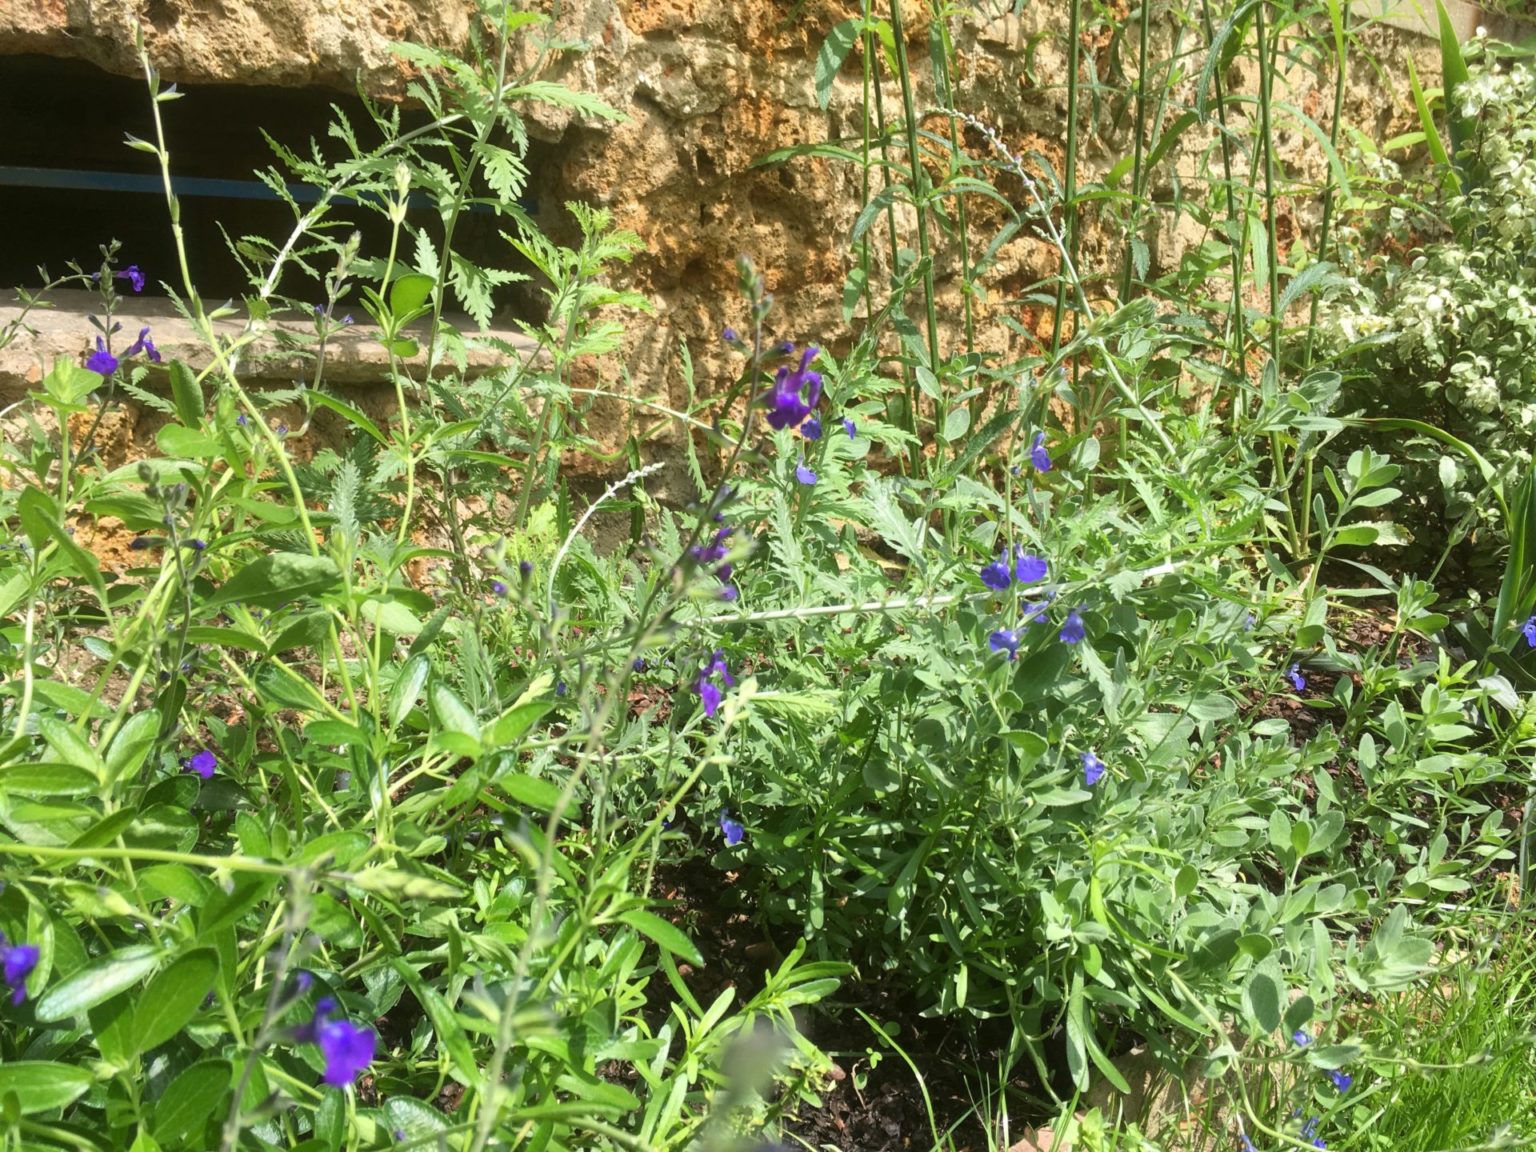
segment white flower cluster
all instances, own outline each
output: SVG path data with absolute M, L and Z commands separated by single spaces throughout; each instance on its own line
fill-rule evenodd
M 1494 461 L 1507 465 L 1529 459 L 1532 429 L 1536 424 L 1536 208 L 1536 71 L 1522 65 L 1507 69 L 1479 68 L 1455 92 L 1455 107 L 1472 131 L 1457 159 L 1461 189 L 1443 200 L 1443 211 L 1409 219 L 1414 199 L 1434 205 L 1444 173 L 1430 171 L 1416 194 L 1388 197 L 1367 224 L 1416 246 L 1405 259 L 1369 253 L 1388 251 L 1355 228 L 1339 233 L 1342 280 L 1324 309 L 1345 364 L 1374 378 L 1379 388 L 1408 384 L 1431 405 L 1430 418 L 1450 421 Z M 1395 175 L 1387 164 L 1367 154 L 1359 158 L 1363 182 Z

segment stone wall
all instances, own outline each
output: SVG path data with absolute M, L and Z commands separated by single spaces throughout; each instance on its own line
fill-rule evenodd
M 837 345 L 842 335 L 841 294 L 850 259 L 846 241 L 858 210 L 858 171 L 825 158 L 754 168 L 754 161 L 774 148 L 857 135 L 865 113 L 856 49 L 822 111 L 813 86 L 816 53 L 831 27 L 858 12 L 857 0 L 758 0 L 576 0 L 556 7 L 556 29 L 590 47 L 557 62 L 552 77 L 600 95 L 628 115 L 618 126 L 592 122 L 547 107 L 529 110 L 542 145 L 536 178 L 545 224 L 557 233 L 568 226 L 559 205 L 572 198 L 604 206 L 645 241 L 646 251 L 626 272 L 628 283 L 656 302 L 656 316 L 631 328 L 625 363 L 637 387 L 679 398 L 678 343 L 688 343 L 702 387 L 732 371 L 717 340 L 723 324 L 741 321 L 734 287 L 736 254 L 753 254 L 777 298 L 776 334 Z M 454 47 L 465 42 L 473 18 L 470 0 L 0 0 L 0 54 L 23 52 L 75 56 L 124 75 L 136 72 L 134 30 L 142 23 L 150 54 L 171 81 L 352 86 L 357 77 L 379 94 L 401 92 L 405 71 L 388 53 L 389 40 L 404 38 Z M 1065 130 L 1066 6 L 1059 0 L 1017 4 L 977 2 L 950 25 L 960 52 L 956 103 L 995 124 L 1012 147 L 1060 161 Z M 1412 129 L 1403 77 L 1409 52 L 1423 54 L 1421 70 L 1434 76 L 1433 44 L 1384 27 L 1368 32 L 1358 50 L 1345 116 L 1379 138 Z M 1003 249 L 989 279 L 990 299 L 979 327 L 984 346 L 1001 347 L 1007 332 L 992 321 L 1002 309 L 1038 325 L 1009 296 L 1055 268 L 1055 252 L 1039 238 L 1022 234 Z M 1130 113 L 1113 96 L 1101 101 L 1084 161 L 1101 172 L 1130 150 Z M 1333 99 L 1326 82 L 1298 61 L 1276 94 L 1325 127 Z M 1322 148 L 1295 119 L 1278 124 L 1276 140 L 1289 178 L 1322 172 Z M 1177 231 L 1167 223 L 1148 229 L 1152 260 L 1164 267 L 1201 236 L 1187 222 Z M 1187 132 L 1171 167 L 1189 181 L 1198 178 L 1213 128 Z M 925 6 L 907 0 L 910 55 L 920 72 L 927 59 Z M 1316 203 L 1300 196 L 1284 205 L 1283 239 L 1295 239 L 1311 224 Z M 1083 45 L 1099 71 L 1111 65 L 1110 28 L 1096 24 Z M 999 209 L 975 198 L 972 224 L 984 242 L 1002 221 Z M 943 293 L 957 301 L 957 253 L 946 249 L 937 261 Z M 1175 47 L 1178 31 L 1170 19 L 1154 29 L 1160 56 Z M 1204 54 L 1190 55 L 1181 92 L 1189 95 Z M 1091 229 L 1085 241 L 1085 264 L 1106 256 Z M 1226 79 L 1251 90 L 1255 76 L 1241 64 Z M 896 115 L 900 93 L 888 86 L 885 107 Z M 918 104 L 931 105 L 933 87 L 924 81 Z M 948 131 L 939 117 L 925 126 Z

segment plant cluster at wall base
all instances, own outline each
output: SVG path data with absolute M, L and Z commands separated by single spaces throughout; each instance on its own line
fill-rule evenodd
M 115 245 L 22 293 L 0 346 L 30 339 L 27 318 L 61 288 L 98 293 L 76 360 L 60 359 L 7 411 L 0 474 L 0 845 L 0 1150 L 556 1150 L 1013 1149 L 1053 1139 L 1087 1149 L 1484 1148 L 1536 1140 L 1527 884 L 1536 726 L 1536 481 L 1525 445 L 1458 382 L 1420 419 L 1359 417 L 1360 382 L 1430 348 L 1459 364 L 1498 326 L 1438 327 L 1414 288 L 1449 248 L 1416 268 L 1364 250 L 1397 317 L 1360 344 L 1366 270 L 1327 302 L 1364 223 L 1324 227 L 1281 263 L 1271 115 L 1305 116 L 1270 92 L 1291 53 L 1344 73 L 1360 28 L 1335 4 L 1323 42 L 1304 10 L 1243 2 L 1178 26 L 1203 63 L 1196 92 L 1152 57 L 1153 4 L 1107 49 L 1134 115 L 1134 143 L 1098 121 L 1089 39 L 1120 16 L 1070 0 L 1067 155 L 1022 154 L 956 94 L 951 11 L 928 11 L 928 71 L 909 61 L 900 4 L 833 26 L 814 66 L 819 97 L 857 60 L 868 95 L 861 147 L 810 143 L 765 159 L 835 158 L 859 172 L 842 329 L 793 332 L 747 256 L 705 379 L 685 344 L 674 397 L 633 395 L 620 351 L 649 304 L 617 284 L 642 245 L 605 210 L 569 204 L 555 240 L 521 207 L 531 100 L 610 122 L 622 112 L 541 77 L 548 60 L 577 50 L 542 16 L 483 0 L 467 59 L 402 44 L 428 124 L 407 131 L 387 106 L 312 146 L 277 143 L 270 188 L 310 183 L 285 236 L 231 238 L 250 287 L 242 300 L 211 309 L 190 279 L 160 108 L 178 97 L 140 44 L 155 133 L 127 143 L 159 162 L 181 268 L 149 268 Z M 1433 161 L 1464 256 L 1514 279 L 1520 216 L 1495 174 L 1519 182 L 1525 96 L 1515 82 L 1447 67 L 1457 150 Z M 1023 291 L 988 342 L 985 279 L 1011 242 L 1024 237 L 1050 251 L 1058 271 Z M 394 405 L 368 409 L 326 379 L 340 331 L 379 345 Z M 1450 492 L 1475 473 L 1462 528 L 1423 553 L 1400 547 L 1437 481 Z M 127 318 L 152 283 L 168 293 L 205 346 L 193 356 Z M 1160 212 L 1202 223 L 1214 238 L 1156 275 L 1143 237 Z M 246 367 L 276 322 L 305 376 L 284 389 L 258 389 Z M 1199 184 L 1158 193 L 1182 133 L 1219 123 Z M 456 240 L 470 211 L 495 217 L 508 244 L 505 266 L 481 266 Z M 488 322 L 513 283 L 542 302 L 510 342 Z M 1470 533 L 1485 557 L 1454 590 L 1435 588 L 1446 549 Z M 617 451 L 589 421 L 599 398 L 633 412 Z M 155 432 L 139 452 L 108 436 L 130 404 Z M 1259 66 L 1252 118 L 1228 87 L 1240 53 Z M 1087 132 L 1127 160 L 1089 179 Z M 382 217 L 390 243 L 370 251 L 352 212 Z M 1335 106 L 1326 202 L 1344 180 Z M 575 459 L 607 470 L 595 486 L 561 466 Z M 1418 337 L 1381 339 L 1415 310 Z
M 1407 177 L 1384 156 L 1361 179 L 1363 194 L 1341 227 L 1340 278 L 1324 311 L 1329 343 L 1347 377 L 1346 401 L 1386 431 L 1406 432 L 1401 448 L 1414 515 L 1398 517 L 1427 556 L 1466 536 L 1481 545 L 1500 510 L 1490 491 L 1529 472 L 1536 438 L 1536 310 L 1527 255 L 1536 219 L 1536 76 L 1525 62 L 1504 60 L 1497 48 L 1480 39 L 1471 46 L 1470 61 L 1447 74 L 1448 147 L 1440 142 L 1432 121 L 1425 121 L 1443 161 Z M 1469 562 L 1485 580 L 1491 566 L 1475 557 Z

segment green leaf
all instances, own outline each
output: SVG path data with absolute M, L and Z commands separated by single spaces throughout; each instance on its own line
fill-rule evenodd
M 532 700 L 516 704 L 486 725 L 481 735 L 482 743 L 490 750 L 499 750 L 517 747 L 523 736 L 551 709 L 551 702 L 543 700 Z
M 620 915 L 619 919 L 667 951 L 697 966 L 705 964 L 703 957 L 685 933 L 664 919 L 644 909 L 632 908 Z
M 392 1096 L 386 1102 L 383 1110 L 390 1132 L 404 1133 L 406 1142 L 447 1131 L 449 1124 L 447 1118 L 428 1104 L 410 1097 Z
M 230 891 L 219 890 L 202 907 L 198 922 L 197 936 L 206 937 L 223 928 L 236 922 L 261 901 L 276 883 L 276 877 L 270 874 L 245 872 L 237 875 Z
M 206 401 L 198 380 L 189 367 L 179 360 L 173 360 L 170 365 L 169 372 L 174 404 L 180 422 L 189 428 L 195 428 L 201 426 L 205 413 Z
M 269 608 L 307 596 L 319 596 L 338 587 L 341 582 L 341 571 L 329 557 L 291 553 L 275 553 L 263 557 L 244 568 L 224 583 L 204 605 L 208 609 L 237 601 L 249 607 Z
M 106 599 L 106 588 L 96 558 L 79 545 L 65 528 L 56 502 L 53 497 L 30 485 L 22 491 L 17 501 L 17 512 L 24 532 L 34 547 L 39 549 L 51 539 L 75 571 L 90 584 L 100 598 Z
M 13 765 L 0 769 L 0 797 L 10 795 L 33 796 L 70 796 L 92 794 L 100 788 L 101 782 L 93 771 L 71 764 L 49 762 Z
M 162 722 L 160 713 L 151 708 L 136 713 L 125 722 L 114 737 L 106 753 L 106 777 L 108 781 L 119 780 L 139 771 L 158 739 Z
M 394 599 L 368 599 L 359 606 L 359 615 L 382 631 L 392 635 L 418 635 L 424 628 L 423 622 L 414 615 L 405 605 Z
M 828 108 L 832 89 L 837 75 L 859 37 L 862 29 L 862 22 L 857 19 L 848 19 L 833 27 L 819 49 L 815 66 L 814 80 L 818 105 L 823 112 Z
M 145 1052 L 171 1039 L 196 1016 L 204 1000 L 214 987 L 219 969 L 218 955 L 212 948 L 205 948 L 186 953 L 161 971 L 149 982 L 134 1012 L 132 1034 L 136 1052 Z
M 944 440 L 952 443 L 961 439 L 969 429 L 971 424 L 971 414 L 968 406 L 960 405 L 952 409 L 946 416 L 942 436 Z
M 49 747 L 60 760 L 91 772 L 101 779 L 106 769 L 98 753 L 71 725 L 52 717 L 43 717 L 39 722 L 38 727 Z
M 1259 967 L 1253 972 L 1244 988 L 1244 1002 L 1251 1017 L 1265 1034 L 1273 1033 L 1279 1028 L 1282 1018 L 1281 1004 L 1282 1000 L 1280 983 L 1274 974 L 1266 967 Z
M 389 715 L 391 726 L 398 726 L 413 708 L 431 671 L 431 661 L 424 653 L 410 657 L 402 667 L 390 695 Z
M 179 1145 L 201 1134 L 231 1088 L 231 1066 L 228 1060 L 210 1059 L 193 1064 L 174 1079 L 156 1104 L 153 1127 L 154 1137 L 166 1146 Z
M 115 995 L 139 984 L 159 966 L 162 953 L 149 944 L 123 948 L 99 959 L 47 989 L 34 1006 L 36 1018 L 47 1023 L 69 1020 Z
M 516 802 L 544 812 L 553 811 L 559 804 L 561 791 L 553 782 L 517 773 L 509 773 L 495 778 L 492 782 Z
M 397 321 L 404 322 L 424 306 L 429 297 L 436 282 L 435 277 L 413 272 L 398 277 L 391 286 L 389 300 L 391 313 Z
M 22 1115 L 52 1111 L 67 1106 L 86 1092 L 94 1081 L 93 1074 L 82 1068 L 60 1063 L 41 1061 L 11 1061 L 0 1065 L 0 1101 L 11 1095 L 18 1101 Z
M 1450 160 L 1433 118 L 1429 105 L 1418 79 L 1412 57 L 1408 56 L 1406 61 L 1411 92 L 1424 134 L 1427 148 L 1433 163 L 1443 172 L 1443 183 L 1448 192 L 1457 192 L 1460 188 L 1460 179 Z
M 174 424 L 167 424 L 160 428 L 156 436 L 156 444 L 161 453 L 168 458 L 194 460 L 216 458 L 223 454 L 223 446 L 219 440 L 200 431 Z

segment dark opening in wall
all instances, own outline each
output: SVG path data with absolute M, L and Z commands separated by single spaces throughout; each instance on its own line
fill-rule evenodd
M 154 131 L 147 87 L 141 79 L 114 76 L 86 63 L 33 55 L 0 57 L 0 214 L 8 232 L 0 250 L 0 290 L 36 285 L 39 264 L 57 276 L 71 258 L 88 271 L 100 266 L 99 245 L 120 240 L 120 265 L 137 264 L 147 278 L 145 293 L 163 294 L 162 279 L 180 290 L 180 272 L 155 156 L 127 147 L 126 134 L 152 140 Z M 321 88 L 287 88 L 232 85 L 182 85 L 184 97 L 161 105 L 193 283 L 207 300 L 238 297 L 251 291 L 223 236 L 257 235 L 281 243 L 293 228 L 293 212 L 254 177 L 254 172 L 273 166 L 275 158 L 261 131 L 306 157 L 313 138 L 329 156 L 339 155 L 342 145 L 327 136 L 334 103 L 345 111 L 364 148 L 379 140 L 359 97 Z M 389 243 L 389 223 L 377 212 L 353 203 L 336 202 L 328 218 L 362 232 L 362 255 L 384 259 Z M 466 229 L 468 256 L 493 265 L 506 265 L 510 252 L 493 226 Z M 296 298 L 320 297 L 320 283 L 294 269 L 286 273 L 280 291 Z M 411 209 L 410 221 L 438 233 L 436 209 L 426 204 Z M 409 108 L 401 114 L 407 128 L 426 122 L 425 112 Z

